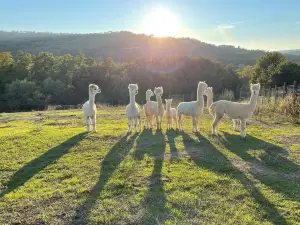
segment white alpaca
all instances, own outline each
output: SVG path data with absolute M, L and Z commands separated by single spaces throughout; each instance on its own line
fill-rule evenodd
M 197 94 L 197 99 L 196 101 L 188 102 L 182 102 L 178 105 L 177 109 L 178 121 L 179 130 L 183 130 L 183 120 L 184 115 L 187 116 L 192 116 L 193 124 L 192 132 L 198 132 L 198 126 L 197 126 L 199 119 L 200 115 L 203 113 L 204 101 L 203 95 L 206 90 L 208 86 L 205 82 L 200 82 L 198 83 Z
M 172 100 L 173 99 L 165 99 L 166 103 L 166 117 L 167 125 L 167 129 L 172 129 L 172 124 L 173 120 L 175 121 L 176 125 L 176 129 L 178 128 L 177 117 L 177 110 L 175 108 L 171 108 Z
M 204 93 L 205 96 L 206 94 L 207 98 L 207 108 L 209 108 L 213 102 L 213 89 L 212 87 L 208 87 Z
M 157 105 L 155 112 L 154 110 L 154 115 L 156 119 L 157 127 L 157 129 L 161 129 L 161 124 L 163 116 L 165 112 L 164 106 L 162 102 L 163 87 L 155 87 L 154 91 L 155 97 L 156 95 Z
M 82 108 L 84 113 L 84 117 L 86 125 L 86 131 L 89 132 L 90 130 L 90 120 L 92 120 L 93 131 L 96 132 L 97 132 L 96 127 L 96 117 L 97 109 L 95 103 L 95 95 L 99 93 L 101 93 L 101 91 L 98 86 L 94 84 L 90 84 L 89 87 L 89 100 L 85 102 Z
M 225 100 L 221 100 L 213 103 L 210 107 L 209 109 L 210 113 L 214 118 L 214 120 L 212 126 L 212 133 L 216 135 L 218 129 L 218 125 L 220 121 L 224 115 L 225 114 L 231 119 L 233 120 L 234 128 L 236 131 L 237 122 L 240 121 L 241 123 L 241 129 L 240 133 L 241 137 L 245 137 L 246 135 L 246 120 L 251 117 L 256 107 L 257 103 L 257 101 L 260 89 L 260 85 L 259 83 L 257 84 L 251 84 L 251 97 L 249 103 L 243 103 L 233 102 Z
M 152 96 L 154 96 L 154 94 L 151 89 L 148 89 L 146 92 L 146 104 L 144 104 L 143 109 L 144 109 L 145 117 L 145 126 L 146 128 L 150 128 L 150 125 L 152 129 L 152 125 L 153 111 L 153 109 L 152 111 L 149 103 Z
M 135 95 L 138 94 L 138 85 L 136 84 L 129 84 L 128 88 L 129 90 L 130 99 L 130 103 L 126 106 L 126 115 L 128 119 L 128 133 L 132 131 L 132 127 L 136 128 L 135 129 L 135 131 L 137 131 L 136 127 L 138 123 L 141 131 L 140 113 L 141 114 L 140 106 L 135 102 Z

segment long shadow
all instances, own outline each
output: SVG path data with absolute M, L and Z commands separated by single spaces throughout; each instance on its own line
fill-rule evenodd
M 193 161 L 200 167 L 208 169 L 217 173 L 223 173 L 230 176 L 235 179 L 242 183 L 245 189 L 247 189 L 253 198 L 261 207 L 259 207 L 265 211 L 265 216 L 267 220 L 273 223 L 282 225 L 287 224 L 286 220 L 269 200 L 258 190 L 250 179 L 246 177 L 246 175 L 233 165 L 227 157 L 213 146 L 205 137 L 198 133 L 196 133 L 196 140 L 189 135 L 184 132 L 182 135 L 185 148 L 187 152 L 190 156 Z
M 289 172 L 300 172 L 300 166 L 290 160 L 286 156 L 288 155 L 288 151 L 281 147 L 267 142 L 258 138 L 248 135 L 246 140 L 242 140 L 238 137 L 225 132 L 224 135 L 228 143 L 225 143 L 225 147 L 245 161 L 251 162 L 249 164 L 251 174 L 257 179 L 275 191 L 281 193 L 286 197 L 296 201 L 300 202 L 300 179 L 289 179 L 288 176 Z M 257 172 L 257 165 L 264 169 L 269 169 L 274 173 L 269 175 L 267 171 L 266 174 Z M 257 151 L 257 157 L 252 156 L 249 152 L 250 151 L 254 152 Z M 280 176 L 280 174 L 284 174 L 285 176 Z
M 170 147 L 170 153 L 171 161 L 178 159 L 179 157 L 178 148 L 177 150 L 175 139 L 176 137 L 180 136 L 180 135 L 179 131 L 173 130 L 167 130 L 166 133 L 168 139 L 168 143 Z
M 105 185 L 111 176 L 126 156 L 132 147 L 135 140 L 139 133 L 134 133 L 129 139 L 127 134 L 119 140 L 111 149 L 105 157 L 101 163 L 100 176 L 97 182 L 82 205 L 76 210 L 76 215 L 75 215 L 71 224 L 87 224 L 90 213 L 92 208 L 95 204 L 105 186 Z
M 85 138 L 86 134 L 87 133 L 81 133 L 74 136 L 66 141 L 51 149 L 46 152 L 42 155 L 25 165 L 14 174 L 6 184 L 3 185 L 7 187 L 4 191 L 3 190 L 0 194 L 0 198 L 1 198 L 5 195 L 13 191 L 19 187 L 23 185 L 36 174 L 48 166 L 54 163 L 61 157 L 67 153 L 74 146 L 80 141 Z
M 154 158 L 154 164 L 152 173 L 149 179 L 148 189 L 146 195 L 142 204 L 143 206 L 143 213 L 138 219 L 137 224 L 153 224 L 162 223 L 166 219 L 167 213 L 165 206 L 166 202 L 165 192 L 164 191 L 162 177 L 162 171 L 164 159 L 165 144 L 166 146 L 164 135 L 161 130 L 157 130 L 153 136 L 151 129 L 150 131 L 144 130 L 141 134 L 139 138 L 136 143 L 136 150 L 133 156 L 138 160 L 142 160 L 146 154 Z

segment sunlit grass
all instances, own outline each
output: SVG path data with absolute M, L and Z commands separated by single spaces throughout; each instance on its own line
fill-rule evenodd
M 188 118 L 184 123 L 185 132 L 166 131 L 166 125 L 164 120 L 162 131 L 144 131 L 126 135 L 127 123 L 124 113 L 124 107 L 114 108 L 105 107 L 98 112 L 97 128 L 99 133 L 84 133 L 84 123 L 81 110 L 52 111 L 8 114 L 0 115 L 0 224 L 173 224 L 295 224 L 300 221 L 300 177 L 299 173 L 300 155 L 299 137 L 300 131 L 299 125 L 286 122 L 279 123 L 271 119 L 260 117 L 260 121 L 253 119 L 248 122 L 246 140 L 241 139 L 237 132 L 231 131 L 232 123 L 226 119 L 220 126 L 220 137 L 211 137 L 211 117 L 205 114 L 199 123 L 200 134 L 191 133 L 191 123 Z

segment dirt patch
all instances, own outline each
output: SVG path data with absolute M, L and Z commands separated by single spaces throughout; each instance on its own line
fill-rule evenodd
M 253 162 L 247 162 L 240 160 L 234 159 L 230 161 L 237 169 L 243 172 L 247 172 L 261 176 L 278 176 L 287 179 L 300 179 L 300 166 L 296 171 L 283 173 L 282 172 L 278 172 L 271 170 L 271 169 Z
M 276 142 L 280 143 L 281 144 L 287 145 L 289 146 L 295 144 L 299 144 L 300 142 L 300 135 L 294 135 L 290 136 L 282 136 L 278 138 Z

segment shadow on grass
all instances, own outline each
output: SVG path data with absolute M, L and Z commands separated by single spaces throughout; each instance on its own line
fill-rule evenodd
M 13 191 L 19 187 L 23 185 L 36 174 L 40 171 L 52 164 L 61 157 L 67 153 L 74 146 L 79 142 L 85 138 L 86 134 L 87 133 L 81 133 L 74 136 L 66 141 L 51 149 L 46 152 L 37 158 L 25 165 L 14 174 L 6 184 L 3 185 L 7 187 L 3 192 L 0 193 L 0 198 L 9 193 Z
M 157 130 L 153 135 L 152 131 L 144 130 L 139 137 L 136 143 L 136 150 L 133 156 L 138 160 L 142 160 L 146 154 L 149 156 L 154 158 L 154 164 L 152 173 L 149 179 L 148 189 L 142 204 L 143 210 L 142 215 L 138 219 L 135 224 L 156 224 L 161 223 L 165 220 L 167 215 L 167 211 L 165 207 L 166 201 L 165 193 L 163 187 L 162 172 L 164 157 L 165 145 L 166 147 L 165 137 L 161 130 Z
M 76 211 L 76 215 L 75 215 L 71 224 L 87 224 L 90 213 L 92 208 L 95 204 L 97 200 L 105 185 L 113 173 L 126 156 L 132 147 L 134 141 L 138 135 L 138 133 L 134 133 L 131 137 L 128 137 L 128 134 L 123 137 L 112 147 L 103 160 L 101 164 L 100 176 L 98 181 L 89 194 L 87 198 L 84 202 Z
M 198 133 L 196 133 L 197 140 L 194 139 L 189 135 L 185 133 L 182 133 L 183 141 L 186 151 L 190 156 L 193 161 L 200 167 L 205 168 L 218 173 L 223 173 L 230 176 L 234 179 L 238 180 L 251 195 L 256 202 L 260 205 L 260 209 L 263 209 L 265 212 L 265 216 L 267 220 L 273 223 L 282 225 L 287 224 L 286 220 L 280 213 L 272 203 L 257 189 L 252 181 L 242 172 L 231 163 L 226 156 L 213 146 L 205 137 Z
M 289 178 L 289 172 L 296 172 L 296 173 L 300 171 L 300 166 L 293 162 L 287 158 L 288 152 L 287 150 L 281 147 L 252 136 L 247 134 L 247 138 L 244 141 L 235 135 L 224 132 L 224 138 L 228 141 L 225 143 L 225 147 L 245 161 L 252 162 L 248 164 L 250 167 L 250 171 L 253 176 L 264 184 L 269 187 L 275 191 L 280 193 L 292 200 L 300 201 L 300 179 Z M 249 151 L 256 152 L 257 150 L 256 157 L 250 154 Z M 256 166 L 259 166 L 262 172 L 258 174 Z M 268 171 L 264 172 L 263 170 L 268 170 L 268 169 L 275 173 L 269 175 Z M 286 176 L 279 176 L 278 173 L 284 174 Z
M 168 143 L 170 147 L 170 153 L 171 161 L 175 160 L 179 158 L 178 150 L 176 146 L 175 138 L 179 136 L 180 136 L 180 132 L 176 130 L 167 130 L 166 134 L 168 139 Z

